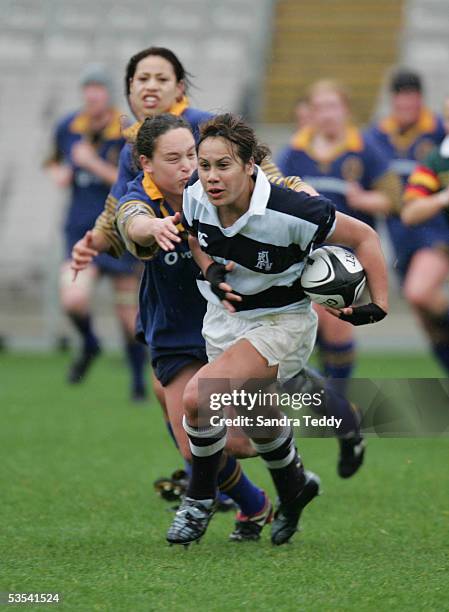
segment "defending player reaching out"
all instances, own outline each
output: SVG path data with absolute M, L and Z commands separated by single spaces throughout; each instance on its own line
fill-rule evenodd
M 198 138 L 198 124 L 210 118 L 210 113 L 190 107 L 185 95 L 188 82 L 188 74 L 178 57 L 169 49 L 158 47 L 151 47 L 131 56 L 127 66 L 125 80 L 125 91 L 130 107 L 138 121 L 124 132 L 130 142 L 124 146 L 119 159 L 119 175 L 107 199 L 103 213 L 98 217 L 94 229 L 88 232 L 74 247 L 72 254 L 72 267 L 76 272 L 84 268 L 91 259 L 100 252 L 107 251 L 116 256 L 123 254 L 123 245 L 114 225 L 117 201 L 126 193 L 127 183 L 135 178 L 139 171 L 133 160 L 132 153 L 132 143 L 143 120 L 147 117 L 156 116 L 165 112 L 180 116 L 189 122 L 195 138 Z M 279 172 L 268 160 L 264 160 L 264 169 L 271 174 L 274 182 Z M 155 378 L 153 384 L 161 405 L 164 406 L 164 392 Z M 297 180 L 297 187 L 308 188 Z
M 365 270 L 373 303 L 333 313 L 356 325 L 382 320 L 388 309 L 386 268 L 377 233 L 364 223 L 335 211 L 334 205 L 324 197 L 284 190 L 270 185 L 262 170 L 255 166 L 254 156 L 258 145 L 253 131 L 240 119 L 226 113 L 202 125 L 199 146 L 199 179 L 194 178 L 184 194 L 184 220 L 190 234 L 189 241 L 193 254 L 205 277 L 198 285 L 208 304 L 203 329 L 209 361 L 189 380 L 184 393 L 184 427 L 188 435 L 192 456 L 192 475 L 186 496 L 167 534 L 167 540 L 174 544 L 187 544 L 203 536 L 213 512 L 217 476 L 226 439 L 226 426 L 210 426 L 204 418 L 199 421 L 199 410 L 207 415 L 208 398 L 200 402 L 199 383 L 218 381 L 217 391 L 232 381 L 257 379 L 267 382 L 293 376 L 303 368 L 313 348 L 316 330 L 316 316 L 300 288 L 299 279 L 305 258 L 314 243 L 328 241 L 346 245 L 354 249 Z M 293 433 L 289 427 L 276 429 L 271 439 L 260 441 L 253 436 L 253 444 L 267 465 L 279 496 L 279 503 L 272 530 L 272 542 L 278 545 L 288 541 L 296 530 L 302 509 L 319 493 L 319 478 L 305 470 L 294 446 Z
M 144 121 L 138 132 L 135 147 L 143 171 L 129 184 L 127 193 L 119 201 L 117 212 L 117 224 L 126 246 L 131 253 L 146 262 L 139 295 L 139 314 L 138 329 L 142 340 L 150 347 L 154 372 L 163 388 L 167 413 L 180 451 L 187 462 L 191 459 L 187 437 L 182 426 L 182 398 L 185 387 L 189 380 L 207 361 L 201 330 L 205 309 L 205 302 L 197 289 L 195 282 L 199 270 L 191 255 L 188 243 L 179 222 L 184 188 L 197 164 L 195 142 L 189 125 L 181 118 L 166 114 Z M 265 493 L 247 480 L 234 456 L 225 454 L 218 475 L 218 487 L 240 505 L 241 511 L 237 517 L 235 530 L 231 535 L 232 540 L 258 539 L 265 523 L 271 520 L 272 506 Z M 251 456 L 254 452 L 245 437 L 241 435 L 229 440 L 229 450 L 238 455 Z

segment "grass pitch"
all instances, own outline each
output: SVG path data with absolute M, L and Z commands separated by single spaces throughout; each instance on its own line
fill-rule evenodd
M 268 529 L 259 543 L 242 544 L 226 541 L 234 522 L 230 514 L 216 516 L 200 546 L 168 548 L 164 534 L 171 520 L 170 505 L 154 496 L 151 481 L 181 466 L 181 461 L 167 438 L 156 401 L 139 406 L 127 402 L 127 374 L 119 357 L 102 357 L 83 386 L 68 388 L 64 383 L 67 356 L 1 355 L 0 470 L 0 592 L 59 592 L 64 600 L 59 609 L 144 611 L 153 610 L 258 610 L 449 610 L 449 498 L 448 475 L 449 439 L 370 439 L 365 467 L 351 481 L 341 481 L 335 473 L 337 446 L 335 439 L 306 439 L 298 441 L 306 465 L 321 475 L 324 493 L 304 512 L 302 533 L 295 536 L 291 544 L 277 548 L 270 546 Z M 428 357 L 397 355 L 363 357 L 357 374 L 361 376 L 437 376 L 442 374 Z M 245 462 L 246 471 L 273 495 L 270 478 L 258 459 Z M 56 606 L 25 606 L 29 609 L 50 609 Z

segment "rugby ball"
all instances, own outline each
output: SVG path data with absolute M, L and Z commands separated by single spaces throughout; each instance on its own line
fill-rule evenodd
M 349 306 L 356 302 L 362 293 L 366 283 L 366 277 L 362 266 L 356 256 L 350 251 L 338 246 L 323 246 L 311 252 L 307 259 L 301 278 L 301 284 L 305 293 L 314 303 L 335 308 L 341 308 Z

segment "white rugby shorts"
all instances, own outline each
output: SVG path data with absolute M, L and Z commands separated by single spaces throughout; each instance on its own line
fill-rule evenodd
M 208 303 L 202 331 L 206 344 L 206 349 L 209 361 L 212 361 L 241 339 L 247 339 L 262 356 L 266 359 L 269 366 L 278 365 L 278 379 L 289 379 L 296 375 L 306 364 L 313 350 L 316 338 L 317 326 L 317 315 L 312 308 L 303 312 L 272 314 L 266 315 L 256 318 L 246 319 L 229 313 L 221 307 Z

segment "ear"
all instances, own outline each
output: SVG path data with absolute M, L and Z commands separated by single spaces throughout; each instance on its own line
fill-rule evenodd
M 185 94 L 185 84 L 183 80 L 182 80 L 177 83 L 176 88 L 176 101 L 179 102 L 182 100 Z
M 247 163 L 245 166 L 246 173 L 250 176 L 251 176 L 254 174 L 255 168 L 255 163 L 254 158 L 251 158 Z
M 148 173 L 152 173 L 153 172 L 153 168 L 152 164 L 151 159 L 144 155 L 140 155 L 139 157 L 139 161 L 141 166 L 144 171 Z

